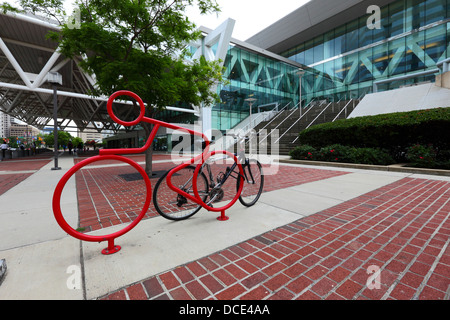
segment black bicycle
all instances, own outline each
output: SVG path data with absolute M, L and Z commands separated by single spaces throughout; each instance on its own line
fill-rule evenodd
M 203 202 L 208 206 L 213 207 L 215 203 L 221 202 L 221 206 L 235 197 L 239 189 L 242 180 L 244 184 L 239 200 L 245 207 L 250 207 L 256 204 L 260 197 L 264 186 L 264 176 L 262 166 L 256 159 L 252 159 L 246 158 L 245 151 L 245 137 L 233 136 L 238 143 L 238 152 L 234 155 L 242 165 L 243 171 L 243 177 L 238 168 L 236 161 L 232 158 L 226 155 L 221 154 L 218 156 L 210 158 L 202 164 L 197 174 L 197 191 Z M 188 219 L 198 212 L 203 207 L 169 188 L 166 180 L 167 176 L 171 170 L 169 170 L 159 179 L 155 186 L 153 193 L 153 202 L 156 209 L 159 214 L 167 219 L 176 221 Z M 188 194 L 194 196 L 193 186 L 194 176 L 197 166 L 188 166 L 176 172 L 171 178 L 172 184 Z

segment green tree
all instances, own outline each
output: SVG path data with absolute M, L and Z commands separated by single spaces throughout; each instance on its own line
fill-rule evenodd
M 69 141 L 71 141 L 73 138 L 69 132 L 63 131 L 58 131 L 58 147 L 61 146 L 67 146 Z M 53 146 L 54 148 L 54 134 L 52 133 L 45 135 L 44 138 L 43 138 L 47 146 Z
M 78 0 L 76 4 L 80 11 L 80 26 L 75 28 L 71 25 L 62 23 L 61 31 L 51 33 L 49 37 L 59 42 L 61 53 L 70 58 L 82 57 L 81 67 L 90 74 L 94 74 L 97 82 L 94 94 L 110 95 L 118 90 L 130 90 L 139 95 L 146 105 L 146 116 L 153 117 L 167 106 L 182 102 L 197 106 L 203 103 L 208 105 L 216 101 L 219 97 L 209 89 L 215 84 L 222 81 L 222 69 L 218 62 L 208 62 L 203 58 L 191 63 L 185 63 L 186 44 L 197 39 L 201 36 L 194 23 L 190 21 L 186 15 L 186 9 L 191 6 L 195 6 L 203 13 L 219 12 L 219 8 L 216 0 Z M 47 15 L 62 21 L 64 12 L 61 0 L 21 0 L 19 10 Z M 146 171 L 151 177 L 151 165 L 152 147 L 146 152 Z M 152 126 L 145 123 L 143 126 L 146 134 L 150 134 Z
M 82 139 L 78 137 L 74 137 L 72 140 L 73 145 L 74 147 L 78 147 L 80 144 L 83 145 L 83 141 Z

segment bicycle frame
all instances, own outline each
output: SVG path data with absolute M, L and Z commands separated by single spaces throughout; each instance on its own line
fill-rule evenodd
M 205 141 L 206 147 L 203 153 L 180 165 L 172 169 L 167 177 L 167 184 L 172 190 L 198 204 L 209 211 L 217 212 L 221 212 L 221 216 L 217 219 L 223 221 L 228 219 L 225 215 L 225 210 L 229 209 L 238 200 L 243 188 L 243 182 L 240 187 L 234 199 L 227 205 L 221 208 L 213 208 L 202 201 L 197 189 L 197 177 L 200 169 L 207 159 L 212 156 L 219 153 L 231 156 L 237 165 L 243 178 L 243 169 L 236 156 L 225 150 L 209 152 L 210 142 L 208 138 L 202 133 L 164 122 L 151 118 L 145 117 L 145 106 L 141 98 L 135 93 L 128 91 L 118 91 L 108 98 L 107 109 L 108 113 L 114 122 L 127 127 L 134 126 L 142 122 L 153 124 L 154 126 L 150 135 L 145 145 L 141 148 L 111 149 L 100 149 L 98 156 L 86 159 L 77 164 L 68 171 L 61 179 L 57 185 L 53 196 L 52 205 L 55 218 L 62 229 L 72 236 L 80 240 L 94 242 L 99 242 L 108 241 L 108 247 L 101 251 L 104 254 L 112 254 L 119 251 L 122 247 L 114 245 L 114 240 L 128 232 L 136 226 L 142 219 L 150 206 L 151 194 L 151 183 L 149 178 L 143 169 L 134 161 L 119 155 L 132 154 L 139 154 L 145 152 L 152 144 L 160 127 L 164 127 L 175 130 L 181 130 L 195 136 L 199 136 Z M 141 213 L 130 225 L 119 231 L 108 235 L 100 236 L 87 235 L 77 231 L 70 226 L 63 217 L 60 205 L 61 197 L 64 186 L 73 174 L 85 166 L 99 160 L 113 160 L 124 161 L 132 166 L 143 176 L 148 192 L 148 196 Z M 114 100 L 120 96 L 127 96 L 133 98 L 139 103 L 140 111 L 140 115 L 136 120 L 129 122 L 123 121 L 115 115 L 112 108 Z M 173 185 L 171 179 L 174 174 L 192 164 L 198 164 L 194 173 L 193 182 L 193 188 L 194 196 L 190 195 Z

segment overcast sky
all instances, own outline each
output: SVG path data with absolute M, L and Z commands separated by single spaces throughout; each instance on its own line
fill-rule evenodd
M 221 8 L 221 12 L 218 17 L 214 14 L 206 16 L 203 16 L 197 13 L 198 10 L 189 10 L 188 17 L 199 26 L 202 25 L 211 29 L 214 29 L 227 19 L 232 17 L 236 22 L 233 37 L 239 40 L 244 41 L 305 4 L 311 0 L 280 0 L 276 1 L 272 0 L 218 0 L 218 3 Z
M 303 5 L 311 0 L 229 0 L 217 0 L 221 10 L 220 14 L 200 15 L 197 10 L 193 8 L 188 11 L 188 16 L 198 27 L 203 26 L 214 29 L 227 19 L 232 17 L 236 22 L 233 37 L 239 40 L 244 41 Z M 75 2 L 74 0 L 65 0 L 67 13 L 70 14 L 73 10 L 71 4 Z M 0 3 L 5 2 L 14 3 L 18 0 L 0 0 Z

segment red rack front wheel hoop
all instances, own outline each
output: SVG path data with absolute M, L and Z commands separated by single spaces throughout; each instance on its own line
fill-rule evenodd
M 113 155 L 106 155 L 104 156 L 95 156 L 82 161 L 77 164 L 66 173 L 59 182 L 55 189 L 52 203 L 54 215 L 56 220 L 61 228 L 66 232 L 73 237 L 83 241 L 94 242 L 99 242 L 108 241 L 108 247 L 101 252 L 104 254 L 112 254 L 117 252 L 120 250 L 120 246 L 114 245 L 114 240 L 133 229 L 142 219 L 148 210 L 151 199 L 151 183 L 144 169 L 134 161 L 124 157 Z M 107 235 L 96 236 L 84 234 L 77 231 L 70 226 L 64 218 L 60 206 L 62 192 L 64 187 L 68 181 L 77 171 L 82 169 L 85 166 L 100 160 L 115 160 L 125 162 L 135 168 L 142 176 L 146 185 L 147 191 L 147 195 L 145 203 L 139 215 L 131 224 L 117 232 Z

